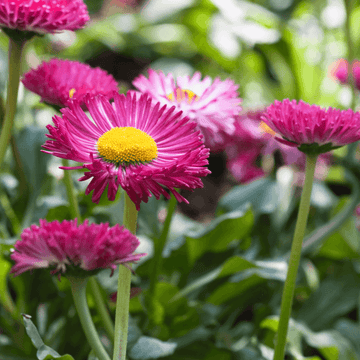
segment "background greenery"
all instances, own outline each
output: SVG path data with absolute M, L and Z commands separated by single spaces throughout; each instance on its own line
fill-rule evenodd
M 203 199 L 204 208 L 178 208 L 172 221 L 161 273 L 161 280 L 156 289 L 155 310 L 149 311 L 147 290 L 152 263 L 153 241 L 160 237 L 166 202 L 153 200 L 141 205 L 138 226 L 141 250 L 150 254 L 136 269 L 132 286 L 142 288 L 142 293 L 132 298 L 129 343 L 129 359 L 244 360 L 271 359 L 280 301 L 297 210 L 299 189 L 290 181 L 293 170 L 287 169 L 246 185 L 235 184 L 217 160 L 224 155 L 211 158 L 210 167 L 215 175 L 208 177 L 205 189 L 194 194 Z M 339 0 L 294 1 L 290 0 L 241 1 L 237 0 L 179 0 L 175 1 L 149 0 L 134 8 L 121 6 L 121 1 L 86 0 L 93 20 L 84 30 L 34 38 L 27 46 L 24 71 L 52 57 L 67 58 L 99 66 L 112 73 L 121 84 L 123 91 L 131 87 L 131 81 L 149 66 L 175 74 L 191 74 L 196 70 L 212 77 L 231 78 L 239 85 L 244 109 L 259 108 L 277 99 L 294 98 L 324 106 L 347 108 L 352 104 L 352 92 L 349 86 L 340 85 L 331 76 L 329 69 L 336 60 L 349 55 L 348 29 L 354 41 L 349 53 L 358 57 L 360 38 L 360 2 L 346 1 L 350 8 L 348 23 L 344 3 Z M 13 146 L 18 148 L 24 170 L 20 171 L 10 149 L 0 175 L 0 343 L 0 360 L 49 359 L 58 357 L 39 341 L 38 333 L 46 345 L 62 354 L 70 354 L 77 360 L 94 358 L 86 342 L 73 304 L 67 279 L 63 277 L 60 282 L 45 271 L 36 271 L 14 278 L 8 274 L 11 267 L 9 251 L 23 229 L 43 217 L 50 221 L 71 218 L 58 159 L 39 152 L 55 110 L 39 103 L 39 97 L 21 87 Z M 353 210 L 358 201 L 360 171 L 357 148 L 338 150 L 332 167 L 325 181 L 315 183 L 308 229 L 295 297 L 293 316 L 289 334 L 289 359 L 360 360 L 360 238 Z M 74 170 L 73 176 L 83 217 L 95 222 L 121 223 L 123 206 L 120 194 L 113 203 L 104 198 L 95 206 L 84 192 L 86 184 L 75 181 L 81 175 Z M 117 276 L 109 277 L 111 271 L 103 271 L 97 276 L 113 316 L 115 305 L 110 299 L 116 288 Z M 0 33 L 0 90 L 4 96 L 7 73 L 7 37 Z M 89 294 L 89 302 L 96 324 L 107 347 L 111 346 Z M 222 198 L 212 207 L 207 207 L 211 186 L 221 189 Z M 32 319 L 25 319 L 26 331 L 21 313 L 30 314 Z

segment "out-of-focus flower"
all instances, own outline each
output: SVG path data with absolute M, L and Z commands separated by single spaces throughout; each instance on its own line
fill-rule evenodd
M 286 99 L 282 101 L 276 101 L 267 108 L 262 117 L 262 119 L 275 133 L 281 136 L 275 136 L 276 140 L 286 145 L 299 148 L 297 149 L 308 154 L 318 154 L 327 152 L 331 150 L 351 143 L 360 140 L 360 113 L 354 113 L 351 109 L 342 111 L 334 108 L 324 109 L 316 105 L 310 105 L 300 100 L 300 101 Z
M 348 61 L 344 59 L 340 59 L 331 65 L 330 70 L 330 76 L 344 84 L 348 83 L 348 79 L 349 67 Z M 360 62 L 356 60 L 355 60 L 352 65 L 352 71 L 354 83 L 355 87 L 359 90 L 360 90 Z
M 6 28 L 24 31 L 40 33 L 53 33 L 65 30 L 76 30 L 82 28 L 90 19 L 86 6 L 82 0 L 0 0 L 0 26 Z
M 24 75 L 22 81 L 25 87 L 29 90 L 41 96 L 41 101 L 60 106 L 67 106 L 71 99 L 80 102 L 80 105 L 84 105 L 84 98 L 86 94 L 94 95 L 101 94 L 109 99 L 113 98 L 113 94 L 118 91 L 118 84 L 113 77 L 103 70 L 99 68 L 93 68 L 86 64 L 74 61 L 57 59 L 56 58 L 47 62 L 43 62 L 38 68 L 31 70 Z
M 15 263 L 10 272 L 16 276 L 26 271 L 41 268 L 52 268 L 52 273 L 67 274 L 79 276 L 90 276 L 102 269 L 109 268 L 115 271 L 117 264 L 126 264 L 137 261 L 146 254 L 133 254 L 140 242 L 130 231 L 118 225 L 111 227 L 106 223 L 98 224 L 89 224 L 87 220 L 82 224 L 78 225 L 76 219 L 71 221 L 66 220 L 60 223 L 58 221 L 48 222 L 42 219 L 39 226 L 33 225 L 22 232 L 21 239 L 14 244 L 15 250 L 10 256 Z
M 269 169 L 264 170 L 264 162 L 270 159 L 274 159 L 276 152 L 280 155 L 279 161 L 284 165 L 291 165 L 301 172 L 304 171 L 306 158 L 304 154 L 294 147 L 290 147 L 275 140 L 274 133 L 266 124 L 261 121 L 265 109 L 261 109 L 257 111 L 249 111 L 236 118 L 235 127 L 235 133 L 227 139 L 227 145 L 225 150 L 228 158 L 228 168 L 235 180 L 242 183 L 246 183 L 264 176 Z M 327 169 L 331 161 L 331 153 L 320 154 L 316 167 L 315 178 L 322 179 L 327 175 Z
M 161 71 L 157 72 L 149 68 L 149 74 L 148 79 L 142 74 L 133 81 L 133 85 L 140 91 L 148 94 L 157 102 L 171 106 L 175 105 L 178 110 L 182 110 L 184 114 L 197 123 L 198 128 L 204 136 L 205 145 L 216 151 L 224 145 L 225 135 L 231 135 L 234 131 L 234 116 L 238 115 L 241 110 L 241 100 L 238 96 L 237 91 L 238 87 L 233 81 L 229 79 L 222 81 L 218 78 L 214 80 L 207 76 L 201 81 L 201 74 L 197 71 L 192 77 L 186 76 L 180 76 L 174 79 L 172 74 L 164 75 Z
M 93 120 L 88 117 L 76 102 L 70 104 L 68 108 L 61 109 L 63 117 L 55 116 L 53 120 L 55 127 L 48 125 L 50 139 L 44 144 L 45 151 L 58 157 L 81 162 L 82 166 L 70 167 L 64 169 L 84 169 L 88 170 L 80 180 L 92 179 L 86 190 L 86 195 L 93 191 L 92 200 L 97 203 L 108 184 L 108 200 L 114 200 L 119 186 L 124 189 L 139 210 L 141 201 L 147 202 L 152 193 L 158 199 L 162 193 L 167 198 L 171 198 L 165 188 L 169 189 L 178 201 L 188 201 L 174 189 L 177 188 L 190 190 L 204 186 L 200 178 L 210 172 L 207 168 L 209 151 L 203 144 L 201 134 L 195 130 L 196 125 L 173 108 L 160 107 L 160 102 L 153 106 L 151 97 L 128 92 L 127 96 L 115 94 L 113 105 L 102 95 L 95 97 L 86 96 L 85 103 Z

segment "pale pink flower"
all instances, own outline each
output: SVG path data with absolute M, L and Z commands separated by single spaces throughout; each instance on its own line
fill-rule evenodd
M 16 242 L 11 258 L 15 263 L 10 272 L 16 276 L 26 271 L 41 268 L 52 268 L 52 273 L 69 274 L 80 276 L 90 276 L 102 269 L 108 268 L 114 271 L 119 263 L 125 265 L 139 260 L 144 254 L 133 254 L 140 243 L 138 239 L 128 230 L 122 226 L 116 225 L 110 228 L 108 223 L 96 224 L 89 224 L 87 220 L 82 224 L 78 225 L 76 220 L 60 222 L 56 221 L 50 222 L 41 219 L 39 226 L 33 225 L 22 232 L 21 239 Z
M 64 30 L 76 30 L 81 28 L 90 20 L 86 5 L 82 0 L 0 0 L 0 26 L 11 29 L 40 33 L 55 33 Z
M 230 79 L 222 81 L 218 78 L 213 80 L 207 76 L 201 80 L 201 75 L 198 71 L 192 76 L 178 76 L 175 80 L 172 74 L 164 75 L 161 71 L 157 72 L 149 68 L 149 74 L 148 79 L 142 74 L 133 81 L 133 85 L 140 91 L 148 94 L 157 102 L 171 106 L 175 105 L 177 109 L 181 111 L 192 120 L 196 122 L 198 128 L 204 136 L 205 144 L 212 150 L 218 150 L 224 143 L 226 134 L 231 135 L 234 131 L 234 116 L 238 115 L 241 110 L 241 100 L 238 96 L 237 90 L 238 86 Z
M 27 89 L 41 96 L 41 101 L 63 107 L 68 105 L 71 99 L 79 102 L 82 106 L 84 103 L 84 98 L 86 94 L 94 95 L 101 94 L 110 100 L 113 96 L 114 92 L 118 91 L 118 84 L 113 77 L 103 70 L 99 68 L 93 68 L 86 64 L 75 61 L 63 60 L 54 58 L 47 62 L 42 62 L 39 67 L 24 74 L 22 82 Z
M 201 177 L 207 175 L 210 171 L 205 167 L 208 163 L 209 149 L 205 148 L 200 132 L 195 130 L 196 125 L 174 108 L 160 107 L 160 103 L 153 105 L 152 100 L 149 96 L 129 92 L 126 96 L 115 93 L 112 105 L 104 96 L 85 97 L 85 102 L 90 114 L 91 120 L 76 102 L 69 104 L 69 108 L 62 109 L 62 117 L 54 116 L 53 121 L 56 126 L 47 125 L 50 140 L 44 144 L 45 151 L 58 157 L 82 163 L 84 165 L 71 167 L 64 169 L 82 169 L 87 170 L 80 181 L 92 179 L 86 190 L 86 195 L 93 191 L 92 200 L 97 203 L 108 185 L 108 200 L 114 200 L 119 186 L 124 189 L 139 210 L 141 201 L 147 202 L 152 192 L 158 200 L 161 194 L 170 199 L 167 189 L 180 201 L 188 201 L 174 189 L 177 188 L 189 190 L 202 187 Z

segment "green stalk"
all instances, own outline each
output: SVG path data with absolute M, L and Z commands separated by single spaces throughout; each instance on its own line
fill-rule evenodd
M 99 313 L 100 317 L 106 332 L 112 342 L 114 338 L 114 325 L 111 318 L 100 292 L 99 285 L 97 282 L 95 277 L 90 277 L 89 281 L 90 287 L 90 291 L 95 303 L 96 308 Z M 81 216 L 77 199 L 72 179 L 70 173 L 70 171 L 64 170 L 64 181 L 67 193 L 68 200 L 70 204 L 70 210 L 72 218 L 77 218 L 79 225 L 82 221 Z M 67 159 L 63 159 L 62 163 L 64 167 L 68 167 L 69 163 Z
M 68 276 L 76 309 L 78 313 L 83 330 L 86 336 L 88 342 L 95 354 L 99 360 L 110 360 L 110 358 L 103 346 L 99 338 L 92 320 L 90 312 L 88 306 L 86 298 L 86 289 L 87 279 Z
M 11 137 L 12 130 L 16 109 L 18 93 L 20 75 L 21 69 L 21 60 L 25 41 L 16 41 L 10 38 L 9 41 L 9 72 L 6 104 L 4 122 L 2 128 L 0 139 L 0 167 L 1 167 L 6 153 L 7 147 Z
M 163 250 L 167 240 L 168 235 L 173 214 L 176 208 L 177 202 L 176 197 L 172 196 L 169 201 L 168 205 L 167 214 L 162 231 L 160 237 L 154 241 L 154 257 L 152 260 L 152 269 L 150 273 L 150 284 L 148 298 L 150 299 L 150 303 L 155 296 L 156 286 L 161 268 L 162 264 L 162 256 Z M 153 311 L 151 308 L 151 314 Z
M 288 327 L 292 306 L 297 274 L 301 255 L 302 244 L 306 228 L 310 206 L 311 194 L 316 163 L 317 159 L 317 155 L 306 155 L 306 162 L 305 181 L 302 192 L 298 214 L 289 262 L 288 270 L 283 292 L 279 322 L 274 355 L 274 360 L 283 360 L 284 358 Z
M 127 337 L 128 333 L 129 308 L 131 280 L 131 271 L 124 266 L 120 265 L 119 268 L 118 285 L 115 320 L 115 330 L 114 349 L 113 360 L 126 360 Z M 123 225 L 134 234 L 136 233 L 137 215 L 137 211 L 135 205 L 128 196 L 126 192 L 124 192 L 125 202 L 123 221 Z

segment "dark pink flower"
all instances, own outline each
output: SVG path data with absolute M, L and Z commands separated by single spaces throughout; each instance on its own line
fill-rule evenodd
M 212 150 L 217 150 L 224 145 L 225 135 L 231 135 L 234 131 L 234 116 L 239 114 L 241 110 L 241 100 L 238 96 L 237 91 L 238 87 L 233 81 L 229 79 L 222 81 L 217 77 L 214 81 L 208 76 L 201 80 L 201 74 L 197 71 L 191 78 L 188 76 L 178 76 L 175 80 L 172 74 L 164 75 L 161 71 L 157 72 L 149 68 L 149 74 L 148 79 L 142 74 L 133 81 L 133 85 L 140 91 L 150 95 L 157 102 L 171 106 L 175 105 L 178 110 L 182 110 L 184 114 L 192 120 L 196 122 L 198 128 L 204 136 L 205 144 Z
M 323 153 L 350 143 L 360 140 L 360 113 L 355 113 L 351 110 L 340 110 L 333 108 L 324 109 L 316 105 L 310 105 L 300 100 L 300 101 L 286 99 L 282 101 L 276 101 L 267 108 L 261 119 L 278 135 L 274 138 L 283 144 L 297 148 L 306 153 L 316 154 Z
M 82 224 L 78 225 L 76 219 L 71 221 L 66 220 L 61 223 L 54 221 L 49 223 L 45 220 L 40 220 L 40 226 L 33 225 L 22 232 L 21 237 L 14 245 L 15 249 L 11 256 L 15 264 L 10 272 L 16 276 L 28 270 L 43 268 L 51 268 L 53 273 L 71 273 L 86 276 L 86 272 L 91 272 L 107 268 L 114 270 L 118 264 L 125 264 L 137 261 L 146 254 L 133 254 L 140 242 L 130 231 L 118 225 L 111 227 L 106 223 L 98 224 L 89 224 L 87 220 Z
M 348 83 L 348 79 L 349 65 L 347 60 L 343 59 L 339 59 L 333 64 L 332 65 L 330 69 L 330 76 L 338 80 L 343 84 L 344 84 Z M 360 62 L 356 60 L 356 61 L 353 62 L 352 67 L 353 78 L 355 86 L 359 91 L 360 89 Z
M 204 186 L 200 178 L 210 173 L 207 168 L 209 151 L 204 145 L 199 131 L 193 131 L 197 125 L 172 107 L 160 106 L 160 102 L 153 106 L 151 98 L 147 95 L 139 95 L 135 93 L 124 95 L 115 93 L 112 105 L 104 96 L 85 97 L 85 103 L 89 111 L 91 118 L 82 110 L 78 103 L 70 103 L 68 108 L 61 109 L 63 117 L 55 116 L 53 120 L 55 126 L 47 125 L 50 140 L 44 144 L 45 151 L 58 157 L 80 162 L 82 166 L 69 167 L 65 169 L 84 169 L 88 170 L 80 181 L 92 179 L 86 190 L 86 195 L 93 191 L 92 200 L 97 203 L 108 185 L 108 200 L 114 200 L 119 186 L 124 189 L 139 210 L 141 201 L 147 202 L 152 193 L 158 199 L 162 193 L 167 198 L 171 198 L 165 187 L 180 201 L 188 202 L 174 188 L 178 188 L 190 190 Z
M 118 92 L 118 84 L 113 77 L 103 70 L 99 68 L 93 68 L 86 64 L 74 61 L 57 59 L 56 58 L 46 62 L 44 62 L 36 69 L 31 70 L 24 75 L 22 81 L 25 87 L 29 90 L 41 96 L 41 101 L 63 107 L 68 105 L 71 99 L 77 101 L 82 105 L 84 104 L 84 98 L 86 94 L 94 95 L 101 94 L 109 99 L 113 97 L 114 92 Z
M 86 5 L 82 0 L 0 0 L 0 26 L 21 31 L 28 31 L 40 33 L 53 33 L 65 30 L 76 30 L 81 28 L 90 20 Z

